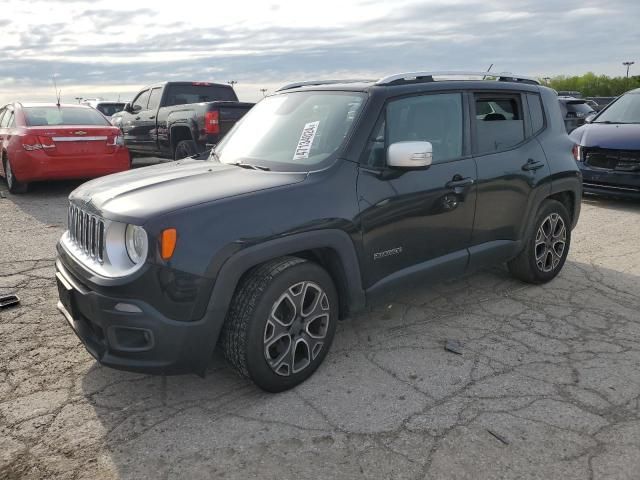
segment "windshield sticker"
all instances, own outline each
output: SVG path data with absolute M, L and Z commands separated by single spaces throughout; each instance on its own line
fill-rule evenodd
M 297 160 L 304 159 L 308 158 L 320 121 L 316 121 L 305 124 L 300 138 L 293 157 L 293 160 Z

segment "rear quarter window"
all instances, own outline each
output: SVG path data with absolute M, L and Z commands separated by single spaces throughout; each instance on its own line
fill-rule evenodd
M 544 128 L 545 123 L 544 118 L 544 114 L 541 99 L 539 95 L 535 94 L 527 94 L 526 96 L 528 105 L 531 122 L 531 131 L 534 136 Z

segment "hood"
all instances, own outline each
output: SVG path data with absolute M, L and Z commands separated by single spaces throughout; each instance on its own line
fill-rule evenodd
M 607 149 L 630 150 L 640 150 L 640 124 L 613 124 L 591 123 L 580 127 L 572 132 L 570 136 L 575 142 L 584 147 L 598 147 Z
M 140 224 L 153 217 L 191 206 L 253 192 L 302 182 L 306 176 L 305 172 L 294 173 L 259 171 L 207 161 L 189 160 L 180 160 L 159 165 L 132 170 L 103 177 L 85 183 L 71 193 L 70 200 L 78 204 L 84 203 L 103 217 L 120 221 Z

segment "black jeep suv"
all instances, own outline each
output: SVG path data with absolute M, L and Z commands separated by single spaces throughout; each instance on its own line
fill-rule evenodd
M 294 387 L 313 373 L 329 351 L 338 320 L 364 307 L 367 299 L 404 281 L 441 280 L 505 261 L 514 275 L 525 282 L 542 283 L 553 279 L 563 267 L 580 209 L 581 181 L 554 91 L 525 78 L 506 75 L 483 79 L 484 74 L 425 73 L 397 74 L 377 81 L 309 82 L 287 85 L 255 106 L 212 151 L 207 161 L 185 160 L 114 175 L 86 183 L 70 194 L 69 227 L 59 242 L 56 266 L 60 300 L 57 305 L 91 354 L 105 365 L 122 369 L 167 373 L 188 370 L 203 374 L 217 344 L 236 370 L 270 392 Z

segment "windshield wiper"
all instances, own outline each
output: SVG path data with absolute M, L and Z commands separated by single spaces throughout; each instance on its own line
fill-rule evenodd
M 240 162 L 236 162 L 232 163 L 229 163 L 229 165 L 232 165 L 247 169 L 251 169 L 265 171 L 270 171 L 270 168 L 268 167 L 257 165 Z
M 637 123 L 635 122 L 621 122 L 605 120 L 606 121 L 597 121 L 592 123 L 610 124 L 624 124 Z

